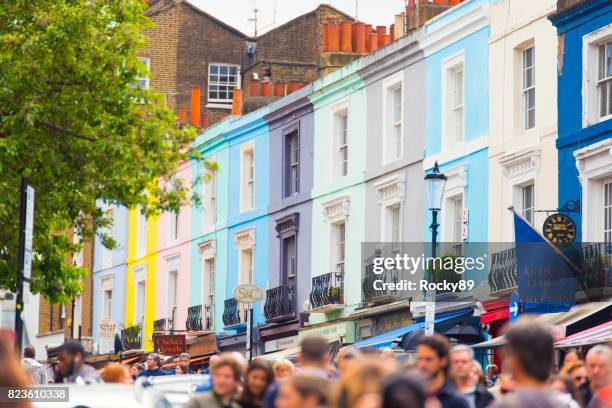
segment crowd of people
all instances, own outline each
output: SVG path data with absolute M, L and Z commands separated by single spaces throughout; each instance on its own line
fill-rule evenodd
M 295 364 L 286 359 L 271 361 L 263 357 L 256 357 L 249 364 L 241 353 L 221 353 L 212 357 L 205 372 L 211 376 L 210 390 L 196 394 L 186 403 L 185 408 L 486 408 L 612 408 L 612 349 L 610 345 L 597 345 L 589 349 L 582 360 L 577 350 L 567 350 L 557 371 L 552 336 L 549 328 L 529 320 L 522 320 L 507 329 L 502 368 L 488 364 L 485 372 L 476 359 L 472 348 L 461 344 L 452 346 L 446 337 L 439 335 L 421 337 L 415 352 L 408 360 L 399 363 L 393 350 L 363 349 L 347 346 L 340 349 L 332 362 L 326 339 L 318 337 L 304 337 Z M 183 352 L 168 370 L 157 353 L 149 353 L 145 366 L 137 364 L 130 367 L 117 363 L 109 363 L 100 373 L 84 362 L 85 353 L 79 343 L 68 342 L 61 347 L 58 354 L 58 376 L 52 380 L 67 383 L 115 382 L 131 384 L 137 377 L 192 374 L 189 355 Z M 26 385 L 31 383 L 44 384 L 46 380 L 42 365 L 36 362 L 33 349 L 26 346 L 21 365 L 9 362 L 3 365 L 20 371 L 9 381 L 0 372 L 0 386 Z M 0 343 L 0 357 L 4 346 Z

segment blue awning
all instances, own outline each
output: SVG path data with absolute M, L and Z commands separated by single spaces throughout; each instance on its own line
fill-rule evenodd
M 415 330 L 424 329 L 425 325 L 425 321 L 420 321 L 381 334 L 361 341 L 352 345 L 358 348 L 384 348 L 392 346 L 395 340 Z M 465 311 L 461 313 L 437 317 L 434 323 L 438 323 L 463 316 L 472 312 L 471 310 L 469 311 Z

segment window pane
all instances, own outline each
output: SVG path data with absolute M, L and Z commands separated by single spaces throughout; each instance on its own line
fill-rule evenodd
M 219 67 L 216 65 L 211 65 L 210 68 L 210 73 L 213 74 L 217 74 L 219 71 Z
M 606 44 L 606 77 L 608 77 L 612 76 L 612 42 Z
M 220 74 L 225 75 L 229 74 L 228 73 L 228 67 L 226 66 L 221 66 L 219 69 Z

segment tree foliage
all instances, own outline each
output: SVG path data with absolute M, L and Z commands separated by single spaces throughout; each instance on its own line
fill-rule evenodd
M 16 280 L 19 219 L 19 189 L 21 176 L 28 176 L 36 194 L 33 247 L 35 252 L 32 275 L 31 289 L 54 302 L 67 302 L 78 290 L 84 271 L 65 262 L 81 248 L 64 232 L 73 230 L 85 239 L 92 239 L 95 230 L 101 231 L 111 223 L 96 205 L 97 200 L 129 207 L 140 205 L 149 216 L 165 210 L 176 210 L 190 198 L 190 187 L 175 177 L 179 162 L 195 156 L 189 145 L 195 135 L 193 128 L 176 126 L 176 117 L 164 105 L 160 95 L 133 85 L 147 74 L 146 67 L 138 60 L 137 53 L 147 45 L 144 30 L 153 24 L 143 13 L 146 4 L 141 0 L 10 0 L 0 6 L 0 287 L 14 289 Z M 102 237 L 107 246 L 112 246 L 112 240 Z

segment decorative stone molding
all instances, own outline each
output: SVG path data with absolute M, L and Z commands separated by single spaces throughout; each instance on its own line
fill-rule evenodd
M 250 228 L 245 230 L 237 232 L 234 237 L 234 244 L 237 249 L 242 250 L 254 247 L 255 242 L 254 237 L 255 239 L 255 228 Z
M 146 263 L 142 263 L 133 267 L 133 271 L 134 281 L 135 283 L 140 282 L 146 280 L 147 265 Z
M 112 290 L 114 285 L 114 276 L 105 276 L 101 278 L 100 277 L 100 282 L 102 290 L 104 291 L 108 290 Z
M 373 186 L 376 191 L 378 205 L 387 206 L 399 202 L 403 202 L 405 193 L 403 178 L 398 174 L 392 176 L 374 183 Z
M 198 243 L 198 245 L 202 259 L 206 260 L 214 258 L 216 254 L 216 248 L 215 241 L 211 239 L 204 241 Z
M 343 196 L 327 202 L 322 204 L 323 206 L 323 214 L 325 222 L 332 223 L 348 218 L 349 213 L 350 209 L 350 200 L 348 196 Z
M 581 182 L 588 178 L 594 178 L 603 176 L 608 174 L 612 165 L 612 138 L 610 138 L 575 151 L 574 156 L 576 160 L 576 164 L 579 174 L 579 178 Z
M 502 167 L 503 174 L 509 179 L 519 178 L 529 174 L 535 175 L 535 173 L 539 167 L 540 161 L 540 151 L 539 147 L 534 147 L 532 148 L 526 149 L 513 153 L 502 156 L 498 161 L 498 162 Z
M 467 187 L 467 167 L 464 163 L 453 168 L 444 170 L 444 172 L 447 177 L 447 181 L 445 189 L 445 195 L 447 199 L 457 195 L 463 194 Z
M 277 220 L 276 221 L 275 229 L 277 233 L 277 237 L 282 239 L 296 234 L 298 230 L 299 226 L 299 213 L 294 213 Z

